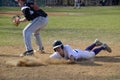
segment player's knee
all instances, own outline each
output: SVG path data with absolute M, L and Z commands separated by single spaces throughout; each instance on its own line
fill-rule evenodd
M 31 34 L 33 33 L 29 30 L 25 29 L 24 28 L 23 33 L 24 35 Z
M 38 32 L 35 33 L 33 33 L 34 36 L 39 35 L 41 34 Z

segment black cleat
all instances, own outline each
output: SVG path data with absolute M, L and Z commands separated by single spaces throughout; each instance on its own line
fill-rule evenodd
M 24 53 L 20 54 L 20 57 L 27 56 L 31 56 L 35 53 L 34 52 L 33 50 L 28 50 L 30 51 L 25 51 Z

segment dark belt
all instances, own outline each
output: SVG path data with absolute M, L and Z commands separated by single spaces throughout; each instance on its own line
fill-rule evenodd
M 75 49 L 74 51 L 78 53 L 77 49 L 76 51 Z

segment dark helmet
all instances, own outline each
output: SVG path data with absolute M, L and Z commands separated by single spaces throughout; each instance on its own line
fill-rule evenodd
M 55 40 L 53 43 L 53 48 L 54 50 L 59 47 L 61 47 L 63 50 L 63 43 L 59 40 Z

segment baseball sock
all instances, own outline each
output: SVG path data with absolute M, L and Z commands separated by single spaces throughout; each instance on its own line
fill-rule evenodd
M 97 45 L 94 43 L 92 44 L 85 49 L 85 50 L 90 51 Z
M 104 47 L 98 47 L 100 48 L 96 48 L 92 51 L 95 53 L 96 56 L 101 50 L 104 50 Z

